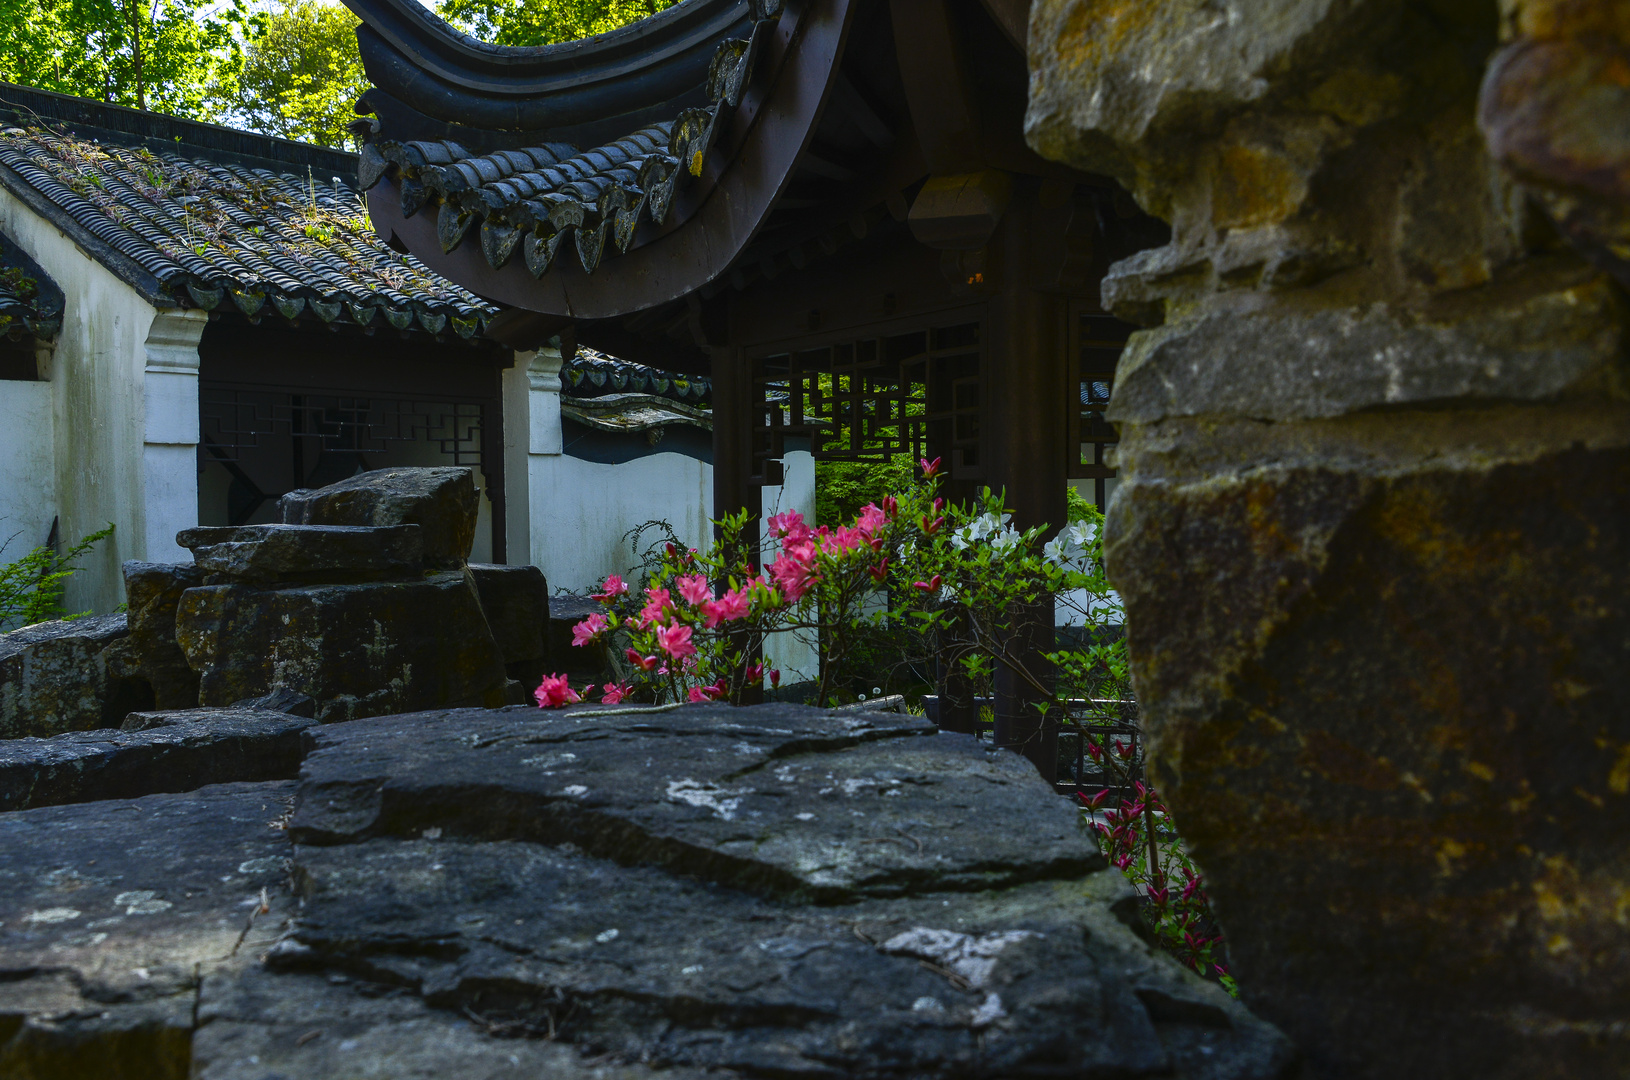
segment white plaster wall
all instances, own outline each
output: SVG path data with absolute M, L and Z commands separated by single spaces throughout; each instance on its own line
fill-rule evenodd
M 65 292 L 64 322 L 49 366 L 55 499 L 61 538 L 70 542 L 111 522 L 118 527 L 114 537 L 85 560 L 82 571 L 69 580 L 65 601 L 70 609 L 109 611 L 124 600 L 120 564 L 127 559 L 177 559 L 183 554 L 173 543 L 174 532 L 196 522 L 196 340 L 206 320 L 202 311 L 156 311 L 135 291 L 89 257 L 77 244 L 10 194 L 0 190 L 0 228 L 43 267 Z M 153 400 L 148 401 L 148 375 L 156 376 Z
M 638 564 L 623 535 L 643 521 L 665 519 L 688 546 L 702 547 L 711 541 L 712 465 L 678 453 L 658 453 L 620 464 L 589 462 L 563 454 L 532 456 L 529 494 L 533 563 L 543 570 L 551 589 L 580 592 L 599 584 L 609 572 L 626 574 Z
M 0 381 L 0 415 L 7 419 L 0 427 L 0 543 L 6 544 L 0 554 L 0 562 L 11 562 L 46 542 L 56 511 L 52 401 L 52 386 L 47 382 Z
M 599 585 L 609 573 L 629 574 L 639 563 L 623 536 L 645 520 L 666 519 L 688 545 L 700 547 L 711 541 L 712 465 L 681 453 L 657 453 L 619 464 L 590 462 L 564 454 L 560 409 L 559 350 L 547 348 L 517 353 L 515 366 L 503 375 L 506 472 L 506 537 L 510 563 L 529 561 L 543 571 L 551 590 L 585 591 Z

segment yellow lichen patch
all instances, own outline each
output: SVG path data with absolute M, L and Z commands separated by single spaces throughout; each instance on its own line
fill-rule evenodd
M 1313 90 L 1308 99 L 1309 106 L 1354 126 L 1366 126 L 1391 116 L 1402 102 L 1404 84 L 1395 72 L 1352 67 L 1342 69 Z
M 1621 750 L 1614 764 L 1610 770 L 1608 778 L 1608 786 L 1613 793 L 1620 795 L 1630 794 L 1630 744 L 1626 744 Z
M 1212 192 L 1212 216 L 1215 227 L 1232 229 L 1257 227 L 1283 221 L 1298 210 L 1308 193 L 1305 175 L 1297 166 L 1280 153 L 1258 146 L 1233 144 L 1219 149 L 1220 160 Z
M 1448 837 L 1438 840 L 1436 854 L 1439 876 L 1447 878 L 1459 873 L 1460 864 L 1465 858 L 1469 849 L 1462 843 Z
M 1077 68 L 1101 66 L 1106 59 L 1123 52 L 1128 38 L 1147 29 L 1166 6 L 1161 0 L 1079 0 L 1072 4 L 1060 30 L 1056 48 L 1059 58 Z
M 1494 770 L 1486 764 L 1475 761 L 1468 761 L 1462 766 L 1466 772 L 1480 780 L 1487 782 L 1494 780 L 1495 776 Z

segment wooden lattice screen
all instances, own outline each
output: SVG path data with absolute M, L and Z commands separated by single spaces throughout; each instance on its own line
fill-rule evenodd
M 780 464 L 789 437 L 806 442 L 817 460 L 885 461 L 896 455 L 944 456 L 954 479 L 976 479 L 982 476 L 980 430 L 983 393 L 980 324 L 973 322 L 879 337 L 868 337 L 805 350 L 781 352 L 755 358 L 752 367 L 758 414 L 753 433 L 753 483 L 780 484 Z

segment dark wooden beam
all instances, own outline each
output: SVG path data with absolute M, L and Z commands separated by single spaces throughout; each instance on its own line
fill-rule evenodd
M 945 175 L 977 171 L 987 164 L 981 137 L 980 110 L 963 61 L 957 30 L 946 0 L 889 0 L 898 63 L 915 130 L 930 172 Z
M 895 142 L 895 132 L 879 115 L 877 111 L 847 77 L 840 71 L 834 83 L 832 91 L 832 105 L 851 121 L 866 139 L 880 148 L 887 148 Z

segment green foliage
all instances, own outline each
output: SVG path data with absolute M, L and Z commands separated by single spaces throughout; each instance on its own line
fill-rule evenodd
M 0 0 L 0 78 L 38 88 L 198 119 L 217 119 L 234 83 L 240 52 L 234 30 L 245 18 L 241 0 L 223 7 L 198 0 Z
M 87 536 L 60 554 L 47 547 L 38 547 L 14 562 L 0 567 L 0 628 L 8 630 L 40 622 L 85 614 L 69 616 L 61 604 L 67 580 L 77 569 L 76 563 L 98 543 L 114 533 L 112 524 Z M 0 554 L 9 546 L 9 542 L 0 546 Z
M 877 498 L 879 492 L 899 492 L 912 483 L 913 463 L 909 455 L 897 455 L 889 462 L 855 461 L 821 461 L 816 468 L 816 520 L 824 522 L 852 520 L 865 504 Z
M 246 44 L 237 78 L 236 116 L 256 130 L 285 138 L 341 149 L 352 145 L 345 125 L 357 119 L 352 106 L 369 84 L 362 66 L 355 33 L 358 22 L 345 7 L 308 0 L 294 0 L 284 6 L 250 16 L 246 24 Z
M 459 29 L 481 40 L 507 46 L 534 46 L 579 39 L 610 31 L 656 13 L 672 5 L 677 0 L 442 0 L 434 9 L 442 18 Z

